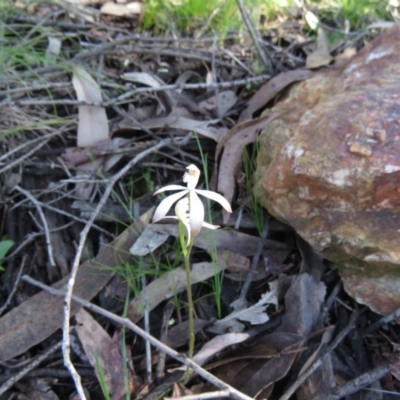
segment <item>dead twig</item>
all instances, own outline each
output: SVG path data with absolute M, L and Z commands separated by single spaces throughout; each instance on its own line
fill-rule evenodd
M 167 343 L 168 328 L 170 319 L 174 310 L 174 305 L 172 302 L 168 302 L 166 307 L 164 310 L 160 335 L 160 342 Z M 164 378 L 165 374 L 165 369 L 166 353 L 159 351 L 158 356 L 158 360 L 156 370 L 156 380 L 159 382 Z
M 36 238 L 44 235 L 44 232 L 34 232 L 36 233 L 31 233 L 26 236 L 22 243 L 13 251 L 5 257 L 3 261 L 7 261 L 12 259 L 25 247 L 32 242 Z M 72 221 L 60 227 L 53 229 L 52 228 L 49 232 L 51 233 L 60 231 L 66 229 L 74 223 L 74 221 Z M 0 314 L 1 316 L 1 312 L 0 310 Z
M 243 20 L 250 35 L 256 48 L 262 62 L 268 73 L 272 74 L 272 64 L 269 57 L 267 56 L 266 51 L 262 48 L 261 44 L 261 40 L 256 29 L 255 28 L 243 3 L 242 0 L 237 0 L 237 3 L 242 16 Z
M 55 267 L 56 265 L 53 255 L 53 249 L 50 236 L 50 233 L 46 219 L 41 206 L 34 196 L 32 196 L 29 192 L 22 188 L 18 184 L 13 188 L 26 197 L 34 204 L 41 219 L 46 240 L 46 247 L 48 255 L 49 262 L 51 267 Z
M 334 387 L 328 392 L 322 393 L 324 394 L 319 394 L 310 400 L 338 400 L 345 397 L 357 392 L 364 387 L 382 378 L 390 372 L 390 367 L 389 363 L 385 363 L 351 380 L 340 386 Z
M 14 384 L 20 380 L 32 370 L 38 366 L 38 365 L 61 347 L 61 341 L 51 347 L 44 353 L 35 359 L 18 373 L 9 379 L 2 385 L 0 387 L 0 395 L 4 394 L 7 390 L 11 388 Z
M 224 397 L 228 397 L 232 394 L 227 390 L 221 390 L 219 391 L 218 391 L 202 393 L 194 395 L 190 395 L 179 397 L 175 397 L 171 398 L 169 397 L 165 397 L 165 400 L 203 400 L 217 398 Z
M 0 171 L 0 175 L 4 174 L 7 171 L 17 166 L 37 152 L 40 148 L 44 147 L 52 138 L 61 134 L 70 128 L 70 125 L 65 125 L 60 128 L 46 136 L 42 136 L 39 138 L 40 143 L 31 149 L 27 151 L 24 155 L 17 159 L 13 161 L 6 164 Z M 14 149 L 9 152 L 1 156 L 1 160 L 7 158 L 13 154 L 13 153 L 19 150 Z M 36 138 L 30 142 L 26 142 L 17 147 L 25 147 L 32 143 L 36 142 Z M 45 121 L 44 124 L 45 126 Z
M 398 309 L 379 319 L 375 322 L 367 327 L 364 331 L 364 335 L 370 333 L 374 331 L 383 325 L 393 322 L 395 320 L 400 317 L 400 308 L 398 308 Z
M 253 400 L 252 398 L 235 389 L 210 373 L 188 358 L 183 354 L 177 352 L 147 333 L 129 319 L 118 316 L 102 308 L 76 296 L 72 295 L 73 300 L 92 311 L 97 313 L 131 330 L 135 333 L 151 343 L 155 347 L 184 365 L 190 368 L 200 376 L 220 389 L 229 391 L 229 396 L 237 400 Z M 65 292 L 61 290 L 55 289 L 35 280 L 25 274 L 21 279 L 40 288 L 47 291 L 52 294 L 60 296 L 66 296 Z
M 4 304 L 0 309 L 0 314 L 1 316 L 10 303 L 12 298 L 14 295 L 17 287 L 20 281 L 23 270 L 25 264 L 26 258 L 26 256 L 24 256 L 21 262 L 20 267 L 18 271 L 17 276 L 14 283 L 11 291 L 7 299 Z
M 38 99 L 26 100 L 9 100 L 7 99 L 0 102 L 0 106 L 19 106 L 46 105 L 70 105 L 77 106 L 84 105 L 96 107 L 108 107 L 125 103 L 127 99 L 129 99 L 141 93 L 165 91 L 168 90 L 186 90 L 213 89 L 217 88 L 222 89 L 226 89 L 238 86 L 244 86 L 248 84 L 257 84 L 268 80 L 272 77 L 267 74 L 225 82 L 202 83 L 174 84 L 163 85 L 158 87 L 145 87 L 135 88 L 120 95 L 110 100 L 99 102 L 88 102 L 75 100 L 65 99 L 58 100 L 54 99 L 48 99 L 42 100 Z
M 261 239 L 258 244 L 256 251 L 254 255 L 250 269 L 247 275 L 246 281 L 244 282 L 240 295 L 239 299 L 244 300 L 246 296 L 251 283 L 253 278 L 253 272 L 255 272 L 257 268 L 260 257 L 265 244 L 265 239 L 266 239 L 269 232 L 269 223 L 268 218 L 264 224 L 264 228 L 262 234 Z

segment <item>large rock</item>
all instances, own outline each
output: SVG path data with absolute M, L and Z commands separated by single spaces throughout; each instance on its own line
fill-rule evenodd
M 290 225 L 320 253 L 328 259 L 337 262 L 347 291 L 360 302 L 367 304 L 375 311 L 384 314 L 400 307 L 400 39 L 400 26 L 396 25 L 365 47 L 344 65 L 315 73 L 311 79 L 294 85 L 273 109 L 282 111 L 281 117 L 269 124 L 261 136 L 255 192 L 258 199 L 272 215 Z

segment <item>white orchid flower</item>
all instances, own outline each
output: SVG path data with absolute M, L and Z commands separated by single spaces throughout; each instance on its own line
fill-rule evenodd
M 179 185 L 169 185 L 159 189 L 153 194 L 155 195 L 165 191 L 180 190 L 179 192 L 171 195 L 163 199 L 155 211 L 153 218 L 153 223 L 157 222 L 165 218 L 173 218 L 182 221 L 188 231 L 188 243 L 190 240 L 190 234 L 197 235 L 200 231 L 202 226 L 211 229 L 216 229 L 220 226 L 210 224 L 204 221 L 204 206 L 198 195 L 201 195 L 217 202 L 228 212 L 233 212 L 229 203 L 222 195 L 212 191 L 196 189 L 197 184 L 200 176 L 200 170 L 194 165 L 189 165 L 186 172 L 183 177 L 183 182 L 187 184 L 187 187 Z M 176 216 L 168 216 L 166 215 L 172 206 L 177 200 L 178 202 L 175 208 L 175 212 Z M 184 199 L 181 198 L 186 195 Z

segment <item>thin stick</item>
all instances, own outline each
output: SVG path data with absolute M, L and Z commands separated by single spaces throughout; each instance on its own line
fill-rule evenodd
M 170 319 L 174 310 L 174 306 L 172 302 L 168 302 L 163 314 L 162 325 L 160 335 L 160 341 L 167 344 L 168 336 L 168 328 Z M 165 375 L 165 369 L 166 353 L 159 351 L 158 354 L 158 359 L 156 371 L 156 383 L 160 383 L 161 379 L 163 379 Z
M 50 205 L 46 203 L 41 202 L 37 200 L 37 203 L 43 208 L 45 208 L 49 210 L 72 219 L 78 222 L 85 223 L 88 221 L 75 215 L 67 212 L 61 209 L 59 209 Z M 92 227 L 96 229 L 100 232 L 108 236 L 109 237 L 114 237 L 114 235 L 109 232 L 101 227 L 95 224 L 92 224 Z
M 147 333 L 142 329 L 127 318 L 124 318 L 114 314 L 77 296 L 72 295 L 72 299 L 78 303 L 92 311 L 104 316 L 109 319 L 121 325 L 126 327 L 149 342 L 155 347 L 173 358 L 184 365 L 191 368 L 195 372 L 206 380 L 220 389 L 225 390 L 229 390 L 231 397 L 236 400 L 255 400 L 250 397 L 242 393 L 208 372 L 183 354 L 177 352 Z M 22 277 L 24 281 L 34 285 L 54 295 L 65 296 L 65 291 L 64 291 L 50 287 L 26 275 Z
M 12 386 L 40 364 L 43 361 L 61 347 L 61 341 L 54 345 L 44 353 L 35 359 L 29 364 L 19 372 L 4 383 L 0 388 L 0 395 L 4 394 L 7 390 L 11 388 Z
M 364 334 L 370 333 L 374 331 L 383 325 L 392 322 L 399 317 L 400 317 L 400 308 L 399 308 L 394 311 L 379 319 L 375 322 L 367 327 L 367 329 L 365 329 Z
M 22 188 L 18 185 L 17 185 L 13 188 L 17 191 L 22 194 L 26 197 L 34 204 L 41 219 L 43 226 L 43 228 L 45 235 L 47 251 L 49 262 L 51 267 L 55 267 L 57 265 L 56 264 L 53 257 L 53 248 L 51 242 L 50 234 L 47 222 L 41 206 L 34 196 L 32 196 L 29 192 Z
M 21 262 L 19 270 L 12 289 L 6 301 L 2 307 L 0 309 L 0 314 L 1 316 L 10 303 L 12 298 L 14 295 L 17 287 L 21 278 L 26 259 L 27 256 L 25 254 Z
M 260 38 L 256 30 L 253 25 L 251 20 L 243 3 L 242 0 L 237 0 L 237 3 L 242 16 L 244 22 L 251 37 L 259 55 L 262 62 L 267 71 L 271 73 L 272 71 L 272 65 L 270 60 L 267 56 L 265 50 L 261 47 L 260 42 Z
M 7 255 L 3 260 L 3 261 L 7 261 L 12 259 L 26 246 L 30 243 L 36 238 L 44 235 L 44 232 L 34 232 L 36 233 L 31 233 L 26 236 L 21 244 L 12 252 L 8 254 Z M 53 229 L 50 230 L 50 234 L 51 233 L 63 230 L 67 228 L 73 224 L 74 222 L 72 221 L 60 227 Z
M 227 390 L 221 390 L 219 391 L 201 393 L 194 395 L 190 395 L 179 397 L 172 397 L 174 398 L 165 397 L 165 400 L 203 400 L 216 398 L 225 397 L 229 397 L 231 393 Z
M 161 141 L 152 147 L 140 153 L 109 179 L 105 190 L 97 206 L 94 210 L 90 218 L 86 223 L 80 235 L 80 238 L 75 257 L 73 262 L 65 296 L 63 326 L 63 342 L 62 346 L 64 363 L 70 372 L 81 400 L 86 400 L 86 398 L 81 383 L 80 377 L 72 363 L 70 357 L 70 338 L 69 334 L 70 326 L 70 313 L 72 293 L 80 263 L 80 259 L 83 252 L 87 236 L 97 215 L 105 204 L 112 192 L 114 186 L 118 180 L 122 177 L 137 163 L 143 158 L 163 147 L 173 143 L 174 139 L 166 139 Z M 192 135 L 188 134 L 181 142 L 185 143 L 190 139 Z
M 34 100 L 17 100 L 13 101 L 7 100 L 0 101 L 0 106 L 12 106 L 35 105 L 73 105 L 77 106 L 81 105 L 85 105 L 97 107 L 109 107 L 114 105 L 123 104 L 125 100 L 129 99 L 140 93 L 150 92 L 154 92 L 179 89 L 184 90 L 213 89 L 215 88 L 226 89 L 238 86 L 241 86 L 253 83 L 259 83 L 268 80 L 272 77 L 266 74 L 249 78 L 236 80 L 225 82 L 202 83 L 188 84 L 170 84 L 157 87 L 152 87 L 134 88 L 132 91 L 128 91 L 113 99 L 101 102 L 90 102 L 66 99 L 58 100 L 51 99 L 41 100 L 38 99 Z
M 256 251 L 253 258 L 252 263 L 245 282 L 244 282 L 240 295 L 239 299 L 244 300 L 246 296 L 251 283 L 252 282 L 253 274 L 256 271 L 261 254 L 265 244 L 265 241 L 269 232 L 269 222 L 270 221 L 266 220 L 262 234 L 261 239 L 258 244 Z
M 390 367 L 389 363 L 385 363 L 351 380 L 340 386 L 334 387 L 328 392 L 323 393 L 316 396 L 311 399 L 314 400 L 338 400 L 345 397 L 350 395 L 358 391 L 364 387 L 382 378 L 390 372 Z
M 34 147 L 29 150 L 20 157 L 6 164 L 0 171 L 0 175 L 22 163 L 24 160 L 29 158 L 35 153 L 47 144 L 50 140 L 52 138 L 59 135 L 69 128 L 68 124 L 55 131 L 50 134 L 43 136 L 41 142 Z M 1 158 L 8 157 L 15 151 L 13 150 L 1 156 L 3 157 Z M 33 140 L 27 143 L 23 143 L 26 146 L 36 142 Z

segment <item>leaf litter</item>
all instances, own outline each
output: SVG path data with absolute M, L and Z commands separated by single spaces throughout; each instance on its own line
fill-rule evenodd
M 185 352 L 188 332 L 184 276 L 176 246 L 177 225 L 165 224 L 153 225 L 137 217 L 154 206 L 153 190 L 169 181 L 180 182 L 185 165 L 204 162 L 208 173 L 213 172 L 217 188 L 235 207 L 238 176 L 242 173 L 242 150 L 256 141 L 258 133 L 272 120 L 281 116 L 269 112 L 269 105 L 283 95 L 291 84 L 309 77 L 317 69 L 343 56 L 337 49 L 349 39 L 345 35 L 337 47 L 327 47 L 327 26 L 317 17 L 318 41 L 313 49 L 297 21 L 262 33 L 275 62 L 267 74 L 253 79 L 252 48 L 248 39 L 232 35 L 216 47 L 208 37 L 192 40 L 131 34 L 131 25 L 139 22 L 142 6 L 118 7 L 110 3 L 95 15 L 89 6 L 67 3 L 54 5 L 61 13 L 39 3 L 6 17 L 13 36 L 26 23 L 33 30 L 3 42 L 6 48 L 17 45 L 47 49 L 42 59 L 35 59 L 30 66 L 17 67 L 11 56 L 5 59 L 6 66 L 0 77 L 0 132 L 1 236 L 15 243 L 5 258 L 1 297 L 8 309 L 0 319 L 0 356 L 3 377 L 20 380 L 0 386 L 0 394 L 37 393 L 44 390 L 55 398 L 78 398 L 68 376 L 58 382 L 65 390 L 62 394 L 50 377 L 24 379 L 14 377 L 17 362 L 36 368 L 35 357 L 51 348 L 62 327 L 63 298 L 35 289 L 18 278 L 17 269 L 62 290 L 70 279 L 69 270 L 84 225 L 101 199 L 112 177 L 137 155 L 144 155 L 118 182 L 89 233 L 73 292 L 81 298 L 108 305 L 116 315 L 123 315 L 124 294 L 131 292 L 128 315 L 133 322 L 149 326 L 151 334 L 159 337 L 159 324 L 168 300 L 175 306 L 166 323 L 166 344 Z M 384 338 L 377 330 L 367 333 L 379 344 L 372 349 L 366 340 L 365 321 L 379 321 L 369 310 L 352 327 L 361 344 L 350 351 L 345 343 L 331 349 L 355 314 L 356 304 L 341 290 L 335 266 L 327 265 L 304 241 L 277 221 L 272 221 L 246 297 L 239 295 L 261 240 L 248 211 L 240 207 L 229 220 L 216 209 L 209 213 L 225 228 L 211 233 L 203 230 L 196 239 L 192 267 L 192 284 L 196 299 L 196 333 L 199 343 L 194 360 L 241 392 L 244 398 L 288 398 L 294 389 L 299 398 L 311 399 L 321 393 L 329 394 L 343 380 L 354 379 L 378 364 L 382 348 L 393 358 L 392 370 L 397 374 L 393 350 L 378 341 Z M 101 368 L 112 399 L 124 398 L 128 383 L 130 395 L 151 398 L 162 386 L 148 378 L 152 363 L 145 356 L 143 341 L 133 332 L 126 332 L 127 344 L 123 342 L 119 325 L 88 313 L 72 300 L 71 309 L 72 324 L 89 361 L 83 361 L 72 351 L 73 363 L 85 362 L 91 373 L 82 375 L 83 387 L 98 399 Z M 162 366 L 167 390 L 178 380 L 171 372 L 172 363 L 168 358 Z M 190 390 L 211 391 L 216 387 L 197 377 L 188 382 Z M 352 368 L 360 359 L 369 357 L 369 369 Z M 48 268 L 48 246 L 53 246 L 55 267 Z M 48 227 L 40 225 L 37 208 L 43 208 Z M 151 147 L 173 138 L 171 145 L 151 152 Z M 32 193 L 28 199 L 13 189 L 19 185 Z M 179 146 L 179 140 L 193 132 L 200 135 Z M 391 327 L 389 343 L 396 343 L 395 328 Z M 399 385 L 393 377 L 390 389 L 395 392 Z M 336 367 L 350 360 L 346 372 Z M 67 68 L 61 63 L 69 56 Z M 353 392 L 362 388 L 353 383 Z M 44 356 L 42 363 L 52 365 Z M 91 44 L 80 48 L 77 43 Z M 367 382 L 374 382 L 372 373 Z M 100 30 L 97 18 L 102 18 Z M 56 353 L 58 363 L 62 354 Z

